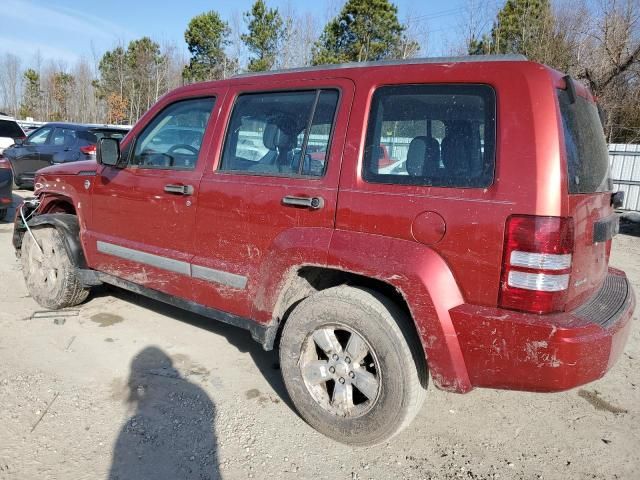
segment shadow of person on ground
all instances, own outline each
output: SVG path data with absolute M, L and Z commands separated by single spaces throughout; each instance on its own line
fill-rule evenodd
M 147 347 L 138 353 L 132 361 L 125 399 L 135 411 L 122 427 L 114 448 L 109 480 L 165 479 L 169 480 L 182 479 L 213 480 L 220 478 L 216 441 L 214 431 L 215 407 L 205 391 L 182 376 L 173 366 L 171 358 L 158 347 Z
M 218 335 L 224 336 L 227 341 L 242 353 L 249 353 L 257 368 L 274 391 L 280 398 L 293 412 L 297 413 L 287 393 L 279 368 L 279 360 L 277 350 L 265 351 L 261 345 L 252 338 L 248 331 L 166 304 L 162 302 L 138 295 L 119 288 L 106 285 L 99 289 L 95 297 L 113 296 L 121 300 L 141 306 L 160 314 L 168 316 Z

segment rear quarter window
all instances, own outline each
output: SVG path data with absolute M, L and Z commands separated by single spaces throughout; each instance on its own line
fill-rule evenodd
M 490 186 L 493 181 L 495 162 L 496 119 L 494 90 L 489 85 L 408 85 L 380 87 L 373 95 L 365 148 L 363 177 L 365 181 L 377 183 L 469 188 Z
M 570 193 L 579 194 L 611 191 L 613 187 L 611 178 L 607 144 L 597 108 L 595 104 L 580 96 L 576 96 L 576 100 L 572 103 L 569 94 L 566 90 L 558 90 L 558 99 L 561 113 L 567 164 L 568 188 Z

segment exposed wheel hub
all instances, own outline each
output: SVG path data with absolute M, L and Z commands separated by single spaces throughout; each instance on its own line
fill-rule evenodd
M 309 392 L 317 403 L 323 408 L 338 416 L 353 417 L 363 415 L 374 405 L 378 398 L 380 387 L 380 368 L 374 351 L 359 333 L 346 326 L 326 326 L 313 331 L 305 343 L 299 363 L 303 379 Z

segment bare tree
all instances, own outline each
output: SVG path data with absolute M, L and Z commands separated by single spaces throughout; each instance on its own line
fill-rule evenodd
M 22 72 L 20 68 L 20 59 L 15 55 L 7 53 L 0 58 L 0 97 L 2 100 L 2 108 L 6 109 L 8 113 L 14 116 L 18 116 L 21 93 L 21 83 Z

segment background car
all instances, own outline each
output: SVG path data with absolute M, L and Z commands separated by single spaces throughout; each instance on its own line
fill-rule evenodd
M 0 154 L 8 147 L 14 144 L 16 140 L 22 139 L 26 138 L 25 133 L 16 121 L 16 120 L 9 116 L 4 115 L 0 113 Z
M 12 174 L 11 167 L 8 161 L 0 153 L 0 221 L 5 219 L 9 207 L 12 205 Z
M 100 138 L 107 137 L 121 139 L 127 134 L 128 128 L 62 123 L 48 123 L 34 131 L 23 141 L 19 140 L 13 145 L 5 150 L 4 155 L 11 164 L 16 188 L 32 187 L 35 174 L 37 170 L 53 164 L 95 159 L 96 145 Z

